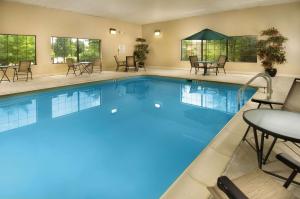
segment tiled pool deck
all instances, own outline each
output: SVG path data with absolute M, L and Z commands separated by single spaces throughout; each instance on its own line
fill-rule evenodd
M 162 197 L 164 199 L 190 199 L 209 198 L 209 193 L 205 187 L 215 185 L 217 177 L 225 174 L 231 177 L 237 177 L 252 170 L 257 169 L 257 165 L 256 154 L 249 145 L 245 143 L 240 143 L 247 126 L 242 118 L 243 111 L 249 109 L 258 107 L 256 104 L 249 101 L 230 121 L 192 163 L 171 186 Z M 100 73 L 95 73 L 91 75 L 86 74 L 82 76 L 77 77 L 70 75 L 67 77 L 64 75 L 60 75 L 44 77 L 37 77 L 27 82 L 21 81 L 11 83 L 3 81 L 0 85 L 0 96 L 2 96 L 38 90 L 91 82 L 140 75 L 154 75 L 203 80 L 244 84 L 254 75 L 221 74 L 217 76 L 213 75 L 206 76 L 191 74 L 187 71 L 183 70 L 149 70 L 146 72 L 131 72 L 127 73 L 121 72 L 111 72 L 107 71 Z M 270 163 L 266 164 L 266 169 L 282 174 L 288 175 L 290 170 L 279 162 L 275 160 L 274 155 L 283 151 L 299 159 L 300 157 L 300 149 L 283 141 L 276 145 L 270 158 Z M 280 102 L 284 102 L 294 78 L 286 77 L 275 77 L 273 80 L 273 99 Z M 291 186 L 289 189 L 293 191 L 296 195 L 300 195 L 300 186 Z M 260 79 L 255 82 L 254 86 L 264 87 L 266 83 Z M 260 89 L 255 95 L 262 98 L 266 95 Z M 296 179 L 300 181 L 300 175 Z M 253 141 L 250 135 L 249 139 Z

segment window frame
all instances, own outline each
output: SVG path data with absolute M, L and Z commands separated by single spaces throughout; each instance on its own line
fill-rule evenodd
M 102 41 L 101 39 L 89 38 L 84 38 L 74 37 L 66 36 L 68 37 L 60 36 L 50 36 L 50 41 L 51 51 L 53 51 L 52 37 L 53 38 L 57 38 L 72 39 L 76 39 L 76 62 L 79 62 L 79 39 L 81 39 L 86 40 L 84 39 L 91 40 L 98 40 L 99 42 L 99 58 L 101 58 L 102 51 L 101 47 Z M 52 64 L 66 64 L 66 61 L 65 61 L 62 63 L 54 63 L 54 58 L 53 60 L 51 55 Z
M 7 36 L 7 37 L 11 35 L 12 36 L 29 36 L 34 37 L 35 45 L 34 43 L 35 49 L 34 53 L 35 55 L 34 57 L 36 58 L 33 60 L 33 64 L 31 65 L 38 65 L 37 62 L 37 38 L 36 40 L 37 36 L 36 35 L 30 34 L 12 34 L 4 33 L 0 33 L 0 35 L 2 35 Z M 7 52 L 7 58 L 8 56 L 8 40 L 7 38 L 7 42 L 6 46 L 7 44 L 7 49 L 6 54 Z M 19 49 L 18 50 L 19 52 Z

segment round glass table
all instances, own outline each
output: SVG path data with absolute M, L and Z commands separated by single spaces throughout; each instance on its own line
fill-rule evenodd
M 258 161 L 258 165 L 261 170 L 262 167 L 262 163 L 266 161 L 272 150 L 278 138 L 296 143 L 300 143 L 300 113 L 291 112 L 282 110 L 264 109 L 256 109 L 252 110 L 244 111 L 243 118 L 247 124 L 253 128 L 254 134 L 255 144 L 257 155 Z M 266 135 L 274 137 L 274 139 L 267 153 L 265 158 L 263 158 L 264 144 L 264 139 Z M 261 132 L 260 143 L 258 141 L 258 135 L 257 130 Z

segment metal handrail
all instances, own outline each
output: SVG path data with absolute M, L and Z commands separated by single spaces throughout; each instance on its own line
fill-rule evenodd
M 244 92 L 249 85 L 256 79 L 260 77 L 264 78 L 266 80 L 267 84 L 267 99 L 270 100 L 273 92 L 272 85 L 272 80 L 271 76 L 265 73 L 259 73 L 253 77 L 244 85 L 240 88 L 237 95 L 238 107 L 240 110 L 241 103 L 241 99 L 245 98 L 244 97 Z

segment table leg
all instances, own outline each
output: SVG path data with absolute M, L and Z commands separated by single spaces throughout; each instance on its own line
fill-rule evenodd
M 1 79 L 0 82 L 2 82 L 2 81 L 9 81 L 10 82 L 10 80 L 6 73 L 7 73 L 7 70 L 8 68 L 1 68 L 1 70 L 3 74 Z M 3 78 L 5 77 L 6 79 Z M 4 80 L 3 79 L 4 79 Z
M 257 131 L 255 128 L 253 129 L 254 133 L 255 143 L 257 156 L 258 162 L 258 166 L 260 170 L 262 167 L 263 156 L 264 140 L 265 135 L 263 134 L 266 134 L 262 132 L 260 144 L 259 145 Z
M 277 140 L 277 139 L 275 136 L 274 139 L 265 157 L 263 161 L 264 166 L 265 165 L 272 150 Z
M 260 157 L 259 168 L 261 169 L 262 168 L 263 158 L 264 143 L 265 133 L 262 133 L 261 136 L 260 151 Z
M 242 141 L 245 141 L 251 127 L 250 126 L 249 124 L 247 128 L 247 129 L 242 139 Z
M 205 63 L 203 63 L 204 71 L 203 75 L 206 75 L 207 73 L 207 64 Z

